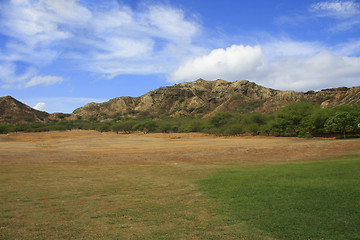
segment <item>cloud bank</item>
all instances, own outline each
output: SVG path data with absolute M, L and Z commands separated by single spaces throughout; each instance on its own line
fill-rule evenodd
M 232 81 L 245 79 L 250 80 L 268 87 L 286 90 L 294 90 L 303 91 L 312 89 L 318 90 L 325 86 L 330 87 L 338 87 L 339 83 L 344 86 L 352 86 L 359 85 L 360 81 L 360 57 L 353 57 L 339 56 L 329 51 L 324 47 L 313 47 L 317 44 L 290 42 L 278 42 L 262 46 L 254 46 L 234 45 L 225 49 L 216 49 L 207 54 L 187 61 L 182 64 L 169 75 L 169 81 L 176 82 L 195 80 L 198 78 L 202 78 L 210 80 L 219 79 L 224 79 Z M 285 52 L 283 47 L 291 46 L 292 51 Z

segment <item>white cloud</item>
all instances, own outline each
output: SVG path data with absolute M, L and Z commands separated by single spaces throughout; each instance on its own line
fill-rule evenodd
M 338 87 L 339 83 L 345 86 L 352 86 L 359 85 L 360 81 L 360 57 L 350 57 L 338 56 L 326 50 L 316 51 L 311 44 L 302 44 L 294 42 L 285 43 L 285 48 L 288 46 L 299 47 L 299 50 L 293 49 L 292 54 L 272 48 L 276 47 L 281 48 L 282 44 L 280 43 L 265 45 L 264 49 L 259 46 L 250 47 L 252 46 L 234 45 L 226 49 L 218 49 L 214 50 L 209 54 L 192 59 L 184 63 L 171 73 L 168 80 L 173 82 L 192 81 L 201 78 L 211 80 L 220 78 L 233 81 L 236 80 L 247 79 L 256 82 L 265 86 L 283 90 L 288 89 L 292 90 L 305 91 L 311 89 L 318 90 L 322 88 L 333 87 Z M 302 56 L 301 49 L 306 53 Z M 270 57 L 265 53 L 270 53 Z
M 320 17 L 331 18 L 336 19 L 336 22 L 331 24 L 328 31 L 335 32 L 347 31 L 359 27 L 360 23 L 360 3 L 353 1 L 325 1 L 321 2 L 315 3 L 311 5 L 309 11 L 315 14 L 316 17 Z
M 39 85 L 43 85 L 47 86 L 52 85 L 57 83 L 61 83 L 63 80 L 63 78 L 58 76 L 36 76 L 32 78 L 27 82 L 24 85 L 25 88 L 30 87 L 36 86 Z
M 335 17 L 345 18 L 353 16 L 357 14 L 359 14 L 360 8 L 360 4 L 353 1 L 323 1 L 325 2 L 320 2 L 312 4 L 310 8 L 310 11 L 315 12 L 320 16 Z
M 332 48 L 332 51 L 334 51 L 336 55 L 347 56 L 356 56 L 360 55 L 360 40 L 356 39 L 357 40 L 353 40 L 343 43 L 341 43 L 337 45 Z
M 37 76 L 38 71 L 34 68 L 28 68 L 23 72 L 19 74 L 16 64 L 9 62 L 0 62 L 0 88 L 6 89 L 10 89 L 15 88 L 19 89 L 31 87 L 39 85 L 43 85 L 47 86 L 63 82 L 63 78 L 59 76 Z
M 107 1 L 95 6 L 83 1 L 71 0 L 39 0 L 35 1 L 25 0 L 13 0 L 6 2 L 0 3 L 0 8 L 3 13 L 0 17 L 0 32 L 7 37 L 4 51 L 0 52 L 0 60 L 14 63 L 18 61 L 26 62 L 34 68 L 38 68 L 50 64 L 59 59 L 65 59 L 71 62 L 73 67 L 108 77 L 114 77 L 120 74 L 141 74 L 164 73 L 168 71 L 171 64 L 176 64 L 185 56 L 193 55 L 200 49 L 193 44 L 195 38 L 201 31 L 201 27 L 195 20 L 190 18 L 180 9 L 171 7 L 167 5 L 156 4 L 144 5 L 135 12 L 128 6 L 114 1 Z M 176 49 L 176 51 L 167 51 L 170 49 Z
M 96 12 L 90 22 L 91 26 L 87 29 L 94 32 L 86 39 L 80 39 L 85 46 L 90 46 L 93 51 L 79 53 L 79 58 L 83 62 L 81 65 L 83 69 L 96 73 L 104 74 L 107 78 L 112 78 L 121 74 L 143 74 L 164 73 L 169 71 L 169 65 L 176 64 L 185 56 L 191 55 L 201 50 L 194 45 L 193 40 L 201 31 L 201 27 L 196 21 L 187 19 L 183 11 L 163 5 L 151 5 L 144 7 L 142 11 L 134 12 L 129 7 L 115 5 L 112 9 L 101 12 Z
M 42 102 L 38 102 L 33 108 L 40 111 L 45 111 L 46 109 L 46 103 Z
M 29 78 L 33 77 L 36 73 L 37 71 L 33 68 L 28 68 L 25 72 L 21 73 L 17 73 L 16 71 L 17 69 L 15 64 L 10 62 L 0 62 L 0 80 L 2 83 L 0 87 L 5 89 L 18 88 L 24 88 L 24 85 Z
M 113 78 L 122 74 L 140 74 L 169 73 L 169 80 L 174 82 L 194 80 L 201 77 L 207 79 L 223 78 L 229 80 L 247 79 L 276 88 L 300 90 L 310 88 L 318 88 L 331 84 L 337 79 L 347 85 L 358 85 L 358 66 L 359 40 L 330 48 L 318 42 L 297 42 L 289 40 L 275 40 L 256 46 L 232 45 L 231 47 L 209 50 L 204 42 L 200 44 L 197 39 L 202 39 L 202 28 L 198 21 L 187 12 L 169 5 L 153 4 L 143 5 L 135 10 L 117 1 L 99 1 L 92 5 L 91 1 L 69 0 L 10 0 L 0 2 L 0 34 L 6 36 L 0 48 L 0 88 L 24 88 L 42 85 L 46 86 L 63 82 L 63 77 L 40 74 L 40 69 L 54 63 L 65 62 L 77 70 L 84 70 L 105 78 Z M 360 25 L 360 7 L 356 1 L 324 1 L 310 5 L 311 16 L 300 17 L 302 22 L 317 17 L 337 18 L 332 29 L 341 30 L 352 29 Z M 18 68 L 18 62 L 25 64 Z M 178 64 L 185 59 L 184 63 Z
M 305 91 L 310 89 L 319 90 L 323 88 L 346 86 L 357 86 L 360 82 L 360 57 L 349 57 L 337 56 L 327 50 L 306 58 L 290 57 L 292 56 L 275 59 L 269 63 L 261 72 L 254 72 L 252 77 L 265 86 L 281 89 Z
M 192 59 L 180 65 L 175 71 L 170 74 L 169 80 L 173 82 L 188 80 L 192 80 L 198 78 L 213 79 L 222 78 L 230 80 L 235 80 L 242 75 L 247 75 L 256 68 L 261 68 L 264 63 L 264 60 L 261 47 L 257 46 L 253 47 L 240 45 L 234 45 L 225 49 L 216 49 L 210 52 L 210 54 Z
M 303 56 L 301 57 L 311 56 L 320 52 L 324 50 L 324 46 L 320 43 L 316 42 L 306 42 L 294 41 L 287 39 L 273 39 L 264 44 L 263 45 L 264 54 L 269 58 L 271 59 L 275 57 L 284 56 Z
M 155 34 L 159 37 L 173 41 L 181 44 L 185 42 L 190 42 L 194 36 L 198 33 L 199 29 L 198 23 L 186 20 L 184 13 L 180 10 L 159 5 L 155 6 L 150 6 L 148 11 L 143 17 L 145 21 L 149 23 L 148 28 L 152 30 L 156 29 Z

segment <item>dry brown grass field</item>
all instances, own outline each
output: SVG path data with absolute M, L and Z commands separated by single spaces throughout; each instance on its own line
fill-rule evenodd
M 196 182 L 222 169 L 255 165 L 266 165 L 315 160 L 360 153 L 360 139 L 344 140 L 256 137 L 219 137 L 202 134 L 121 134 L 74 130 L 63 132 L 28 133 L 13 133 L 0 136 L 0 239 L 242 239 L 266 239 L 261 232 L 249 232 L 245 224 L 229 222 L 224 216 L 216 214 L 216 205 L 199 191 Z

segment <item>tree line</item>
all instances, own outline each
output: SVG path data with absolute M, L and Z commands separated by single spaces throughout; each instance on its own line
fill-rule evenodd
M 271 114 L 251 113 L 235 113 L 221 112 L 208 119 L 202 119 L 191 116 L 175 118 L 163 115 L 159 116 L 153 115 L 149 116 L 145 114 L 133 113 L 122 114 L 118 113 L 111 116 L 104 114 L 92 117 L 87 120 L 83 120 L 80 116 L 75 120 L 68 120 L 64 118 L 43 123 L 17 124 L 18 125 L 0 124 L 0 133 L 19 132 L 37 132 L 58 130 L 62 131 L 75 129 L 94 130 L 102 132 L 131 133 L 136 131 L 145 133 L 158 132 L 168 133 L 173 132 L 177 133 L 198 132 L 227 136 L 240 135 L 244 134 L 276 136 L 299 137 L 317 137 L 340 136 L 344 138 L 350 135 L 357 136 L 360 134 L 360 103 L 349 105 L 345 105 L 323 109 L 318 105 L 306 102 L 296 102 L 288 105 Z

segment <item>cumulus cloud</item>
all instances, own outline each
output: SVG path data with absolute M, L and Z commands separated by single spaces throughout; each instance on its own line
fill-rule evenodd
M 360 77 L 360 57 L 350 57 L 338 56 L 331 52 L 326 50 L 317 50 L 313 49 L 311 44 L 302 44 L 294 42 L 285 44 L 285 46 L 299 46 L 299 49 L 303 49 L 305 45 L 310 49 L 303 51 L 307 54 L 303 54 L 295 49 L 291 53 L 285 53 L 280 50 L 273 49 L 276 46 L 281 47 L 281 43 L 271 44 L 264 46 L 265 50 L 259 46 L 252 46 L 234 45 L 225 49 L 217 49 L 212 51 L 207 55 L 201 56 L 183 63 L 169 75 L 169 80 L 173 82 L 190 81 L 195 80 L 200 77 L 211 80 L 220 78 L 233 81 L 236 80 L 247 79 L 256 82 L 265 86 L 284 90 L 288 89 L 302 91 L 313 89 L 317 90 L 326 87 L 337 87 L 340 83 L 345 86 L 352 86 L 359 85 Z M 269 57 L 266 53 L 271 53 Z
M 40 111 L 45 111 L 46 109 L 46 103 L 42 102 L 38 102 L 33 108 Z
M 258 79 L 258 81 L 266 86 L 283 89 L 306 91 L 311 89 L 318 90 L 323 88 L 343 86 L 355 86 L 359 85 L 360 73 L 360 57 L 351 57 L 337 56 L 332 53 L 327 51 L 323 51 L 318 54 L 306 58 L 288 57 L 278 58 L 268 63 L 262 72 L 254 72 L 253 78 Z
M 262 51 L 260 46 L 250 47 L 252 46 L 234 45 L 225 49 L 215 49 L 205 56 L 201 56 L 190 60 L 180 65 L 175 71 L 170 74 L 169 80 L 175 82 L 198 78 L 212 79 L 221 78 L 232 80 L 234 80 L 239 76 L 244 75 L 248 75 L 250 71 L 251 71 L 262 66 L 264 61 Z

